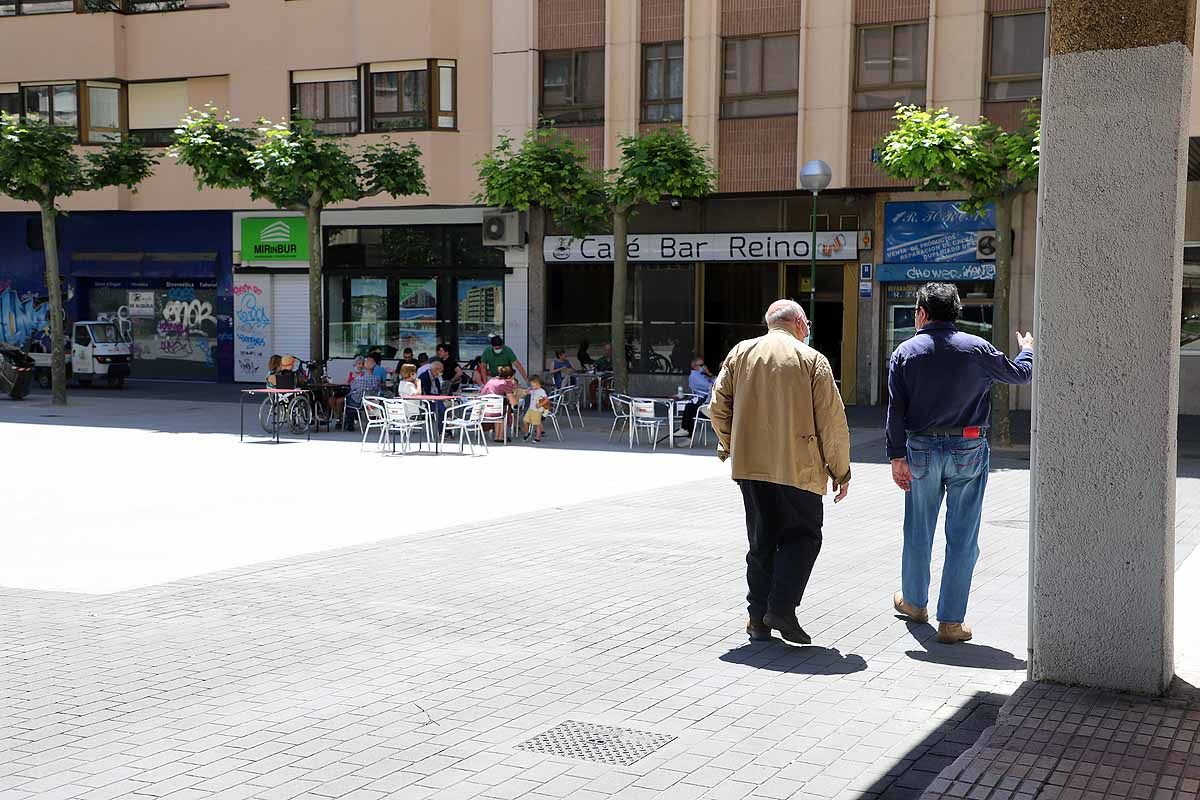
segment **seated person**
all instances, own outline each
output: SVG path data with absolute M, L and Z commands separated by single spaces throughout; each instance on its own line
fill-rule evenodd
M 528 382 L 528 376 L 524 367 L 512 349 L 505 344 L 502 336 L 496 335 L 490 338 L 490 347 L 481 354 L 480 361 L 483 367 L 483 376 L 485 381 L 498 374 L 498 370 L 502 367 L 507 367 L 514 370 L 521 375 L 522 379 Z
M 419 394 L 421 390 L 418 382 L 416 378 L 417 367 L 413 364 L 402 364 L 399 369 L 399 378 L 397 382 L 396 395 L 400 397 Z
M 594 365 L 597 372 L 611 372 L 613 368 L 612 351 L 611 343 L 604 343 L 603 350 L 601 357 L 595 360 Z
M 382 390 L 383 386 L 376 373 L 376 365 L 373 358 L 369 356 L 365 360 L 363 372 L 355 377 L 351 382 L 349 395 L 346 400 L 347 415 L 346 420 L 352 427 L 353 417 L 348 413 L 352 410 L 356 414 L 363 406 L 363 397 L 378 396 Z
M 711 373 L 706 366 L 703 358 L 697 357 L 692 362 L 688 381 L 689 391 L 700 399 L 689 400 L 683 414 L 681 428 L 674 434 L 678 436 L 684 435 L 692 436 L 696 415 L 700 407 L 709 402 L 715 380 Z
M 589 352 L 589 342 L 585 340 L 581 341 L 577 356 L 581 371 L 591 371 L 594 367 L 594 361 Z
M 422 373 L 418 371 L 417 375 L 421 388 L 421 394 L 434 396 L 441 395 L 446 395 L 449 387 L 444 378 L 444 368 L 441 361 L 430 361 L 429 369 Z
M 441 342 L 437 347 L 435 360 L 441 363 L 443 367 L 443 377 L 451 391 L 456 390 L 462 383 L 466 376 L 456 359 L 452 358 L 450 344 Z
M 268 370 L 268 375 L 265 381 L 267 388 L 275 388 L 276 382 L 276 373 L 281 370 L 282 357 L 277 354 L 273 354 L 269 358 L 267 366 Z
M 360 355 L 355 357 L 353 366 L 346 379 L 346 384 L 349 385 L 353 383 L 354 378 L 363 373 L 365 366 L 365 357 Z
M 396 371 L 399 372 L 400 368 L 406 364 L 410 364 L 414 366 L 419 366 L 417 361 L 413 355 L 413 351 L 411 347 L 407 347 L 403 349 L 401 358 L 397 361 Z
M 551 363 L 551 367 L 548 373 L 552 376 L 554 385 L 556 389 L 561 388 L 567 378 L 573 370 L 573 365 L 566 357 L 564 349 L 555 349 L 555 356 Z
M 507 405 L 516 405 L 516 385 L 513 379 L 513 371 L 511 367 L 502 366 L 497 369 L 497 375 L 486 382 L 480 392 L 481 395 L 500 395 L 506 397 L 508 401 Z M 495 422 L 493 441 L 498 442 L 502 440 L 504 421 Z

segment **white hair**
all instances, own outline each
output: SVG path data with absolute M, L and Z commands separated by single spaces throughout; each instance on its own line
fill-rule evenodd
M 805 317 L 802 306 L 797 302 L 790 300 L 778 300 L 771 304 L 765 316 L 765 321 L 768 327 L 776 327 L 786 324 L 792 324 Z

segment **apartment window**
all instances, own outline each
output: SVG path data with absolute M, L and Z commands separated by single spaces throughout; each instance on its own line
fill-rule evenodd
M 356 134 L 360 132 L 360 115 L 359 80 L 356 68 L 342 69 L 297 71 L 292 73 L 293 117 L 313 121 L 317 131 L 325 134 L 342 135 Z
M 723 77 L 720 113 L 722 117 L 764 117 L 796 114 L 798 109 L 799 39 L 795 34 L 781 36 L 727 39 L 723 43 Z
M 683 42 L 643 45 L 642 94 L 642 120 L 646 122 L 669 122 L 682 120 L 683 79 Z
M 604 51 L 600 49 L 544 52 L 542 56 L 541 116 L 560 124 L 590 124 L 604 121 Z
M 855 110 L 870 110 L 891 109 L 898 103 L 924 105 L 926 100 L 926 77 L 928 25 L 924 22 L 876 26 L 858 28 L 857 57 L 854 106 Z
M 79 116 L 77 90 L 77 83 L 71 82 L 40 85 L 22 85 L 23 113 L 26 118 L 44 120 L 55 126 L 74 128 L 78 130 Z
M 987 83 L 987 100 L 1022 100 L 1040 96 L 1042 88 L 1041 75 L 1044 46 L 1045 21 L 1043 12 L 994 16 L 990 21 L 989 53 Z
M 456 62 L 451 60 L 419 60 L 415 61 L 377 63 L 370 65 L 371 131 L 387 131 L 438 129 L 453 129 L 457 127 Z
M 54 13 L 67 13 L 75 11 L 74 0 L 0 0 L 0 16 L 27 15 Z
M 187 80 L 129 84 L 128 88 L 129 120 L 129 133 L 145 146 L 156 147 L 170 146 L 174 139 L 174 130 L 178 128 L 189 107 Z
M 15 116 L 19 116 L 20 112 L 20 96 L 18 84 L 0 84 L 0 113 L 5 113 Z

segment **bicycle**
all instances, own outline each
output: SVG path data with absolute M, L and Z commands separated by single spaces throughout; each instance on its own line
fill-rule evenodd
M 287 427 L 290 432 L 296 435 L 304 433 L 312 426 L 313 410 L 311 402 L 306 395 L 312 394 L 306 390 L 286 395 L 270 395 L 262 401 L 259 408 L 258 417 L 261 426 L 266 433 L 273 433 L 278 428 Z

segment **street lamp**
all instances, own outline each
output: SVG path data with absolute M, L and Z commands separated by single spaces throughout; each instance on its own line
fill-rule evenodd
M 831 169 L 827 163 L 821 160 L 810 160 L 802 166 L 800 174 L 800 183 L 803 189 L 813 193 L 811 224 L 810 268 L 810 299 L 808 315 L 810 329 L 808 339 L 808 344 L 812 344 L 812 325 L 815 312 L 816 260 L 816 229 L 817 197 L 819 192 L 827 188 L 831 182 L 832 174 Z

